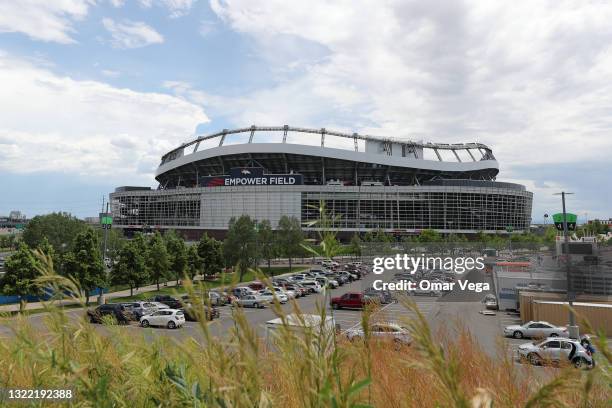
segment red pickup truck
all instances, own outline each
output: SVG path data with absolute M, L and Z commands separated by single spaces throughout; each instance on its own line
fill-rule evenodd
M 330 303 L 333 309 L 349 308 L 356 309 L 362 309 L 365 304 L 369 302 L 368 298 L 361 293 L 355 292 L 349 292 L 339 297 L 333 297 Z

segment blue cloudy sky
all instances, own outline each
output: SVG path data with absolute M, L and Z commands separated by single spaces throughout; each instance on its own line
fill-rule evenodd
M 119 185 L 154 185 L 153 173 L 163 153 L 195 135 L 233 127 L 286 124 L 449 143 L 476 141 L 491 145 L 501 165 L 499 180 L 521 182 L 534 192 L 534 221 L 560 209 L 554 193 L 563 190 L 574 192 L 567 205 L 581 217 L 612 217 L 612 3 L 603 1 L 413 1 L 161 0 L 0 0 L 0 215 L 18 208 L 30 216 L 63 209 L 79 216 L 97 215 L 102 197 Z

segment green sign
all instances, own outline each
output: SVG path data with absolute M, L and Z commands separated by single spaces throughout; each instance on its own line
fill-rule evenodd
M 112 214 L 110 213 L 100 213 L 99 215 L 100 223 L 102 226 L 102 228 L 111 228 L 111 226 L 113 222 Z
M 576 228 L 577 216 L 576 214 L 566 213 L 567 227 L 569 231 L 575 231 Z M 558 231 L 563 231 L 563 213 L 553 214 L 553 220 Z

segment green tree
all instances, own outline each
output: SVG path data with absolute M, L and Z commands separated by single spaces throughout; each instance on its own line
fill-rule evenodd
M 201 260 L 198 253 L 198 245 L 192 245 L 188 247 L 186 252 L 187 272 L 190 279 L 193 280 L 198 273 L 201 272 L 202 261 Z
M 170 262 L 165 243 L 159 232 L 155 232 L 149 241 L 146 260 L 150 278 L 155 282 L 158 290 L 160 289 L 160 280 L 168 278 L 170 267 Z
M 362 241 L 359 235 L 360 234 L 354 234 L 351 239 L 350 244 L 350 249 L 351 253 L 357 256 L 361 256 L 361 251 Z
M 128 284 L 130 288 L 130 296 L 133 296 L 133 288 L 137 288 L 147 281 L 148 277 L 145 261 L 145 257 L 140 248 L 133 242 L 128 242 L 120 251 L 118 255 L 117 262 L 113 267 L 111 271 L 111 281 L 115 284 Z
M 5 249 L 12 250 L 17 248 L 19 239 L 18 241 L 16 234 L 7 234 L 9 235 L 4 235 L 0 236 L 0 249 Z
M 435 243 L 440 242 L 443 240 L 442 235 L 438 232 L 432 229 L 425 229 L 423 230 L 422 230 L 419 236 L 419 241 L 422 243 Z
M 31 248 L 35 248 L 41 245 L 44 238 L 46 238 L 58 254 L 64 254 L 72 250 L 73 238 L 88 228 L 86 224 L 69 214 L 60 212 L 37 216 L 28 222 L 23 233 L 23 241 Z
M 201 269 L 200 269 L 205 276 L 210 276 L 218 274 L 223 267 L 223 263 L 222 246 L 221 242 L 205 234 L 201 238 L 197 246 L 197 253 L 200 261 Z
M 36 279 L 40 274 L 38 268 L 40 262 L 25 243 L 20 243 L 16 252 L 7 259 L 5 266 L 5 273 L 0 279 L 0 288 L 4 294 L 19 296 L 20 306 L 20 312 L 23 312 L 26 302 L 26 295 L 36 295 L 41 294 L 41 288 L 36 284 Z
M 268 273 L 270 273 L 271 267 L 271 259 L 275 258 L 277 254 L 277 246 L 276 237 L 269 220 L 264 220 L 259 223 L 257 242 L 259 247 L 262 258 L 266 259 L 268 267 Z
M 169 268 L 170 272 L 176 279 L 178 285 L 180 279 L 184 278 L 187 266 L 187 248 L 183 239 L 177 235 L 175 231 L 171 230 L 164 235 L 169 261 Z
M 229 264 L 238 266 L 240 283 L 244 275 L 249 268 L 255 266 L 257 260 L 259 256 L 259 251 L 257 243 L 257 232 L 255 226 L 255 222 L 247 215 L 242 215 L 237 219 L 233 218 L 230 220 L 228 232 L 225 240 L 223 244 L 223 251 L 226 260 Z
M 277 235 L 279 246 L 279 251 L 281 255 L 288 258 L 290 271 L 292 268 L 292 258 L 298 256 L 302 253 L 302 244 L 304 240 L 304 236 L 298 219 L 294 217 L 290 217 L 283 215 L 279 221 Z
M 83 232 L 79 233 L 74 239 L 72 245 L 72 250 L 64 256 L 64 271 L 66 275 L 70 276 L 78 282 L 82 291 L 86 298 L 86 304 L 89 305 L 89 295 L 92 290 L 104 287 L 107 282 L 107 277 L 100 250 L 98 236 L 92 228 L 88 228 Z

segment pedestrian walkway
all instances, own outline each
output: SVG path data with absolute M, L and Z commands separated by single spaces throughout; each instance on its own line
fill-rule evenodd
M 105 300 L 120 298 L 130 296 L 130 289 L 118 291 L 104 294 Z M 0 305 L 0 313 L 7 313 L 19 311 L 19 303 L 14 304 Z M 137 295 L 141 293 L 155 291 L 157 290 L 157 284 L 152 284 L 134 290 L 132 295 Z M 66 306 L 79 304 L 79 302 L 73 299 L 64 299 L 55 301 L 54 304 L 58 306 Z M 32 302 L 26 304 L 25 310 L 35 310 L 44 308 L 44 302 Z M 175 287 L 176 285 L 176 281 L 172 281 L 165 283 L 160 283 L 160 288 Z M 308 265 L 295 264 L 292 266 L 296 269 L 308 267 Z M 90 296 L 90 303 L 97 304 L 97 296 Z M 275 278 L 279 278 L 288 275 L 290 275 L 295 272 L 276 275 Z M 243 282 L 239 285 L 247 285 L 253 281 Z M 195 280 L 201 279 L 201 276 L 196 276 Z
M 104 296 L 105 300 L 130 296 L 130 289 L 109 293 L 105 293 Z M 0 307 L 0 313 L 19 311 L 19 303 L 14 304 L 2 305 Z M 31 302 L 26 304 L 25 310 L 31 310 L 42 309 L 47 302 Z M 66 306 L 79 304 L 79 301 L 72 299 L 55 300 L 54 304 L 60 306 Z M 140 293 L 153 291 L 157 290 L 157 284 L 142 287 L 133 291 L 133 295 L 136 295 Z M 176 281 L 172 281 L 165 284 L 160 284 L 160 288 L 176 286 Z M 97 296 L 90 296 L 90 303 L 97 303 Z

